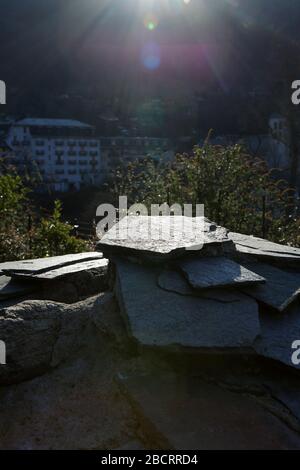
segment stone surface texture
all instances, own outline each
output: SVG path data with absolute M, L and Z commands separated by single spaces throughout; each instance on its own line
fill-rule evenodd
M 7 299 L 11 298 L 20 297 L 34 292 L 37 288 L 36 284 L 30 282 L 24 283 L 6 276 L 0 274 L 0 299 Z
M 300 271 L 297 273 L 291 273 L 264 263 L 255 262 L 246 264 L 247 267 L 266 279 L 266 283 L 260 285 L 243 288 L 243 291 L 260 302 L 261 302 L 277 310 L 282 312 L 299 297 L 300 289 Z
M 0 264 L 0 270 L 5 274 L 12 275 L 10 274 L 22 273 L 35 274 L 44 272 L 49 270 L 56 269 L 71 265 L 80 262 L 84 261 L 100 259 L 103 255 L 101 253 L 93 252 L 88 252 L 86 253 L 70 254 L 68 255 L 51 257 L 20 261 L 6 262 Z
M 214 300 L 225 303 L 240 302 L 240 296 L 237 290 L 234 289 L 224 288 L 204 290 L 199 291 L 192 288 L 184 277 L 182 273 L 174 270 L 164 270 L 160 272 L 157 278 L 157 283 L 160 288 L 164 290 L 182 295 L 194 296 Z
M 105 275 L 108 265 L 109 261 L 104 258 L 93 260 L 80 262 L 58 268 L 52 269 L 38 273 L 17 273 L 18 278 L 24 278 L 28 277 L 33 280 L 51 280 L 56 279 L 65 278 L 74 274 L 91 271 L 102 271 Z M 14 272 L 13 275 L 17 275 Z
M 205 289 L 217 287 L 236 286 L 242 284 L 246 285 L 253 284 L 264 283 L 265 279 L 241 265 L 225 257 L 211 257 L 207 258 L 199 258 L 187 259 L 181 262 L 180 261 L 180 266 L 191 286 L 195 289 Z
M 229 232 L 228 237 L 235 243 L 237 251 L 243 254 L 252 255 L 270 262 L 277 262 L 280 264 L 290 264 L 300 266 L 300 249 L 279 244 L 260 238 L 243 234 L 233 232 Z
M 265 412 L 263 408 L 246 396 L 221 389 L 213 385 L 205 383 L 197 378 L 186 378 L 159 376 L 146 376 L 121 379 L 121 386 L 139 417 L 152 435 L 164 442 L 164 447 L 173 450 L 211 450 L 215 449 L 228 450 L 263 449 L 285 449 L 290 448 L 299 449 L 300 445 L 298 435 L 281 423 L 279 419 Z
M 283 363 L 293 368 L 300 369 L 300 364 L 293 364 L 292 359 L 293 350 L 292 345 L 294 341 L 300 339 L 300 308 L 299 304 L 295 304 L 286 314 L 278 313 L 273 315 L 266 311 L 261 310 L 260 314 L 261 336 L 255 341 L 255 349 L 258 354 Z
M 202 217 L 195 218 L 183 217 L 175 217 L 160 216 L 156 217 L 136 216 L 126 216 L 105 234 L 98 244 L 98 248 L 106 254 L 119 253 L 137 254 L 142 257 L 148 257 L 153 260 L 159 260 L 166 259 L 182 255 L 185 251 L 206 252 L 210 250 L 212 254 L 222 254 L 224 247 L 232 248 L 234 244 L 227 238 L 227 230 L 213 223 Z
M 149 218 L 128 217 L 130 239 L 114 238 L 110 230 L 98 244 L 110 258 L 110 264 L 101 254 L 94 253 L 2 264 L 0 282 L 0 337 L 7 345 L 7 364 L 0 367 L 0 449 L 70 449 L 107 450 L 156 449 L 171 450 L 250 449 L 300 449 L 300 363 L 292 362 L 300 356 L 293 343 L 300 338 L 299 268 L 300 251 L 241 234 L 230 234 L 236 243 L 236 250 L 225 229 L 205 219 L 188 219 L 186 233 L 175 216 L 172 237 L 167 233 L 160 239 L 147 240 Z M 164 219 L 152 218 L 154 233 L 163 229 Z M 38 286 L 37 291 L 28 292 L 25 286 Z M 3 271 L 21 279 L 4 277 Z M 91 296 L 109 287 L 112 291 Z M 281 269 L 273 268 L 280 263 Z
M 148 268 L 119 260 L 117 264 L 117 285 L 116 294 L 126 322 L 129 333 L 140 345 L 156 347 L 192 348 L 215 350 L 250 349 L 255 339 L 260 333 L 257 304 L 242 294 L 239 295 L 239 302 L 225 303 L 220 303 L 215 300 L 195 297 L 182 296 L 160 289 L 157 284 L 157 271 L 152 268 Z
M 0 310 L 0 322 L 1 340 L 6 342 L 7 354 L 7 365 L 0 368 L 0 384 L 15 382 L 27 379 L 44 372 L 51 367 L 59 364 L 84 343 L 85 339 L 85 328 L 92 314 L 96 309 L 101 311 L 101 304 L 110 301 L 110 295 L 106 294 L 71 305 L 67 305 L 46 301 L 26 301 L 4 309 Z

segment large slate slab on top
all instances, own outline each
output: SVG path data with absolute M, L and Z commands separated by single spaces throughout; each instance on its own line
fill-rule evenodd
M 222 389 L 214 385 L 208 384 L 195 377 L 185 377 L 144 375 L 132 377 L 119 377 L 120 388 L 128 399 L 132 406 L 142 427 L 148 430 L 153 441 L 158 443 L 163 449 L 174 450 L 206 450 L 287 449 L 300 449 L 300 439 L 298 434 L 291 430 L 281 421 L 248 397 Z
M 116 294 L 127 325 L 129 334 L 141 345 L 154 347 L 191 348 L 199 349 L 208 352 L 249 352 L 254 340 L 260 333 L 257 303 L 243 294 L 239 294 L 238 301 L 231 303 L 221 303 L 214 300 L 197 297 L 182 296 L 162 290 L 157 284 L 158 273 L 156 269 L 142 266 L 121 260 L 116 260 L 117 278 Z
M 202 217 L 190 218 L 192 217 L 166 216 L 129 216 L 124 218 L 106 233 L 96 247 L 105 253 L 120 253 L 137 254 L 141 256 L 148 256 L 152 258 L 168 258 L 182 254 L 187 249 L 199 252 L 203 250 L 211 249 L 212 255 L 218 246 L 221 250 L 226 245 L 233 250 L 233 243 L 227 238 L 227 230 L 213 223 Z M 224 253 L 219 251 L 216 254 Z
M 102 258 L 94 260 L 85 261 L 61 267 L 56 269 L 52 269 L 44 272 L 38 272 L 37 274 L 31 273 L 12 273 L 19 278 L 26 278 L 42 280 L 51 280 L 60 278 L 64 278 L 71 275 L 84 271 L 86 272 L 96 270 L 101 272 L 106 273 L 109 262 L 106 258 Z
M 217 287 L 232 286 L 236 286 L 241 284 L 246 285 L 266 282 L 264 278 L 231 260 L 224 257 L 210 257 L 208 258 L 196 258 L 190 259 L 180 262 L 179 266 L 180 266 L 191 286 L 196 289 L 205 289 Z
M 300 273 L 290 273 L 277 268 L 273 266 L 258 262 L 245 264 L 247 267 L 265 278 L 267 282 L 261 285 L 248 287 L 241 289 L 246 293 L 257 300 L 282 312 L 293 302 L 296 300 L 300 293 Z
M 35 274 L 43 272 L 51 269 L 55 269 L 59 268 L 80 262 L 85 261 L 99 259 L 103 257 L 102 253 L 96 252 L 87 252 L 85 253 L 71 254 L 62 256 L 58 256 L 52 257 L 18 261 L 12 262 L 7 262 L 0 264 L 0 273 L 1 271 L 5 274 L 18 273 L 31 273 Z
M 283 315 L 278 313 L 272 315 L 268 312 L 261 312 L 260 314 L 261 336 L 256 339 L 255 344 L 255 350 L 261 355 L 281 362 L 289 366 L 300 369 L 300 365 L 293 364 L 292 359 L 292 355 L 294 351 L 292 348 L 292 343 L 296 340 L 300 340 L 300 306 L 295 303 L 287 313 Z
M 244 254 L 250 255 L 254 255 L 260 258 L 272 261 L 276 261 L 283 264 L 288 263 L 295 265 L 300 265 L 300 249 L 279 244 L 271 242 L 267 240 L 260 238 L 242 234 L 233 232 L 229 232 L 228 237 L 235 243 L 237 251 Z

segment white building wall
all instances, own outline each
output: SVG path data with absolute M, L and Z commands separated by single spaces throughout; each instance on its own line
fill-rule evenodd
M 32 135 L 29 127 L 15 125 L 10 129 L 7 141 L 14 151 L 17 157 L 19 163 L 23 162 L 27 165 L 35 165 L 45 182 L 49 184 L 54 191 L 66 191 L 73 188 L 78 189 L 85 184 L 96 184 L 100 182 L 103 177 L 103 163 L 101 157 L 101 151 L 99 139 L 92 137 L 63 137 L 42 136 Z

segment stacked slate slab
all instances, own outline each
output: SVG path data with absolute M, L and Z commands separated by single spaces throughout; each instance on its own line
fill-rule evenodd
M 38 296 L 42 297 L 46 296 L 55 299 L 58 294 L 58 300 L 75 301 L 79 299 L 78 293 L 84 296 L 95 292 L 90 292 L 93 283 L 98 285 L 93 286 L 96 293 L 102 287 L 104 291 L 107 281 L 108 260 L 104 258 L 102 253 L 96 252 L 89 252 L 85 253 L 73 254 L 45 258 L 8 262 L 0 264 L 0 302 L 22 299 L 30 297 L 34 298 Z
M 111 260 L 115 268 L 115 291 L 130 338 L 140 347 L 162 349 L 171 351 L 216 353 L 257 354 L 279 361 L 292 367 L 299 367 L 291 362 L 292 351 L 291 347 L 293 340 L 300 339 L 300 308 L 299 304 L 300 282 L 300 249 L 286 247 L 260 239 L 239 234 L 233 234 L 205 218 L 128 216 L 124 218 L 105 234 L 98 244 L 98 249 Z
M 286 267 L 294 267 L 299 269 L 300 257 L 300 249 L 275 243 L 261 238 L 256 237 L 233 232 L 229 232 L 228 237 L 234 242 L 237 252 L 244 255 L 249 255 L 249 260 L 254 256 L 258 259 L 268 262 L 268 263 Z

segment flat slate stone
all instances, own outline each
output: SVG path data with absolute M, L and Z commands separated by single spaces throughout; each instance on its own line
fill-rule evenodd
M 36 290 L 37 290 L 37 285 L 33 283 L 23 282 L 18 282 L 18 281 L 6 276 L 0 276 L 0 299 L 3 300 L 21 297 L 29 294 Z
M 127 327 L 129 335 L 141 345 L 155 347 L 168 347 L 174 349 L 193 348 L 210 352 L 251 352 L 251 347 L 255 339 L 260 333 L 257 302 L 239 293 L 238 302 L 221 303 L 214 300 L 197 297 L 182 296 L 161 289 L 157 284 L 158 271 L 153 268 L 149 268 L 121 260 L 116 260 L 117 279 L 116 293 Z
M 118 380 L 121 390 L 127 398 L 136 414 L 141 427 L 148 430 L 148 437 L 163 449 L 174 450 L 241 450 L 264 449 L 269 450 L 300 449 L 300 439 L 298 434 L 292 430 L 280 420 L 251 399 L 239 393 L 235 393 L 204 382 L 195 377 L 159 376 L 145 375 L 132 377 L 119 376 Z
M 106 272 L 109 262 L 106 258 L 101 258 L 95 260 L 85 261 L 61 267 L 56 269 L 52 269 L 47 271 L 35 274 L 29 273 L 22 273 L 12 274 L 20 278 L 26 278 L 42 280 L 51 280 L 60 278 L 64 278 L 71 275 L 84 271 L 86 272 L 94 270 Z
M 279 244 L 271 242 L 267 240 L 260 238 L 242 234 L 233 232 L 229 232 L 228 237 L 235 243 L 237 251 L 243 254 L 254 255 L 259 258 L 272 261 L 273 260 L 285 264 L 300 265 L 300 249 Z
M 211 257 L 207 258 L 196 258 L 180 262 L 180 266 L 191 286 L 195 289 L 205 289 L 218 287 L 235 286 L 242 284 L 244 285 L 261 283 L 266 282 L 264 278 L 231 260 L 224 257 Z
M 229 249 L 234 247 L 232 241 L 228 239 L 226 229 L 218 226 L 202 217 L 195 218 L 174 216 L 169 217 L 165 216 L 150 217 L 144 216 L 126 216 L 105 234 L 96 247 L 106 254 L 133 254 L 146 257 L 153 259 L 164 259 L 179 256 L 187 250 L 196 251 L 200 253 L 201 250 L 217 255 L 223 254 L 223 248 Z
M 261 302 L 276 309 L 281 312 L 285 310 L 290 304 L 296 300 L 300 293 L 300 273 L 290 273 L 269 265 L 258 262 L 245 264 L 247 267 L 265 278 L 267 282 L 261 285 L 242 288 L 243 291 L 252 297 Z
M 173 270 L 164 270 L 158 275 L 157 282 L 159 287 L 164 290 L 182 295 L 192 296 L 198 294 L 191 287 L 181 273 L 177 271 Z
M 99 259 L 103 257 L 103 254 L 98 252 L 88 252 L 86 253 L 72 254 L 61 256 L 50 257 L 28 260 L 18 261 L 12 262 L 8 262 L 0 264 L 0 272 L 10 275 L 14 273 L 30 273 L 35 274 L 44 272 L 53 269 L 57 269 L 62 267 L 67 266 L 80 262 Z
M 276 398 L 279 402 L 283 403 L 284 405 L 300 423 L 300 382 L 298 376 L 291 377 L 290 374 L 286 376 L 288 377 L 283 377 L 280 383 L 273 381 L 269 380 L 264 380 L 264 384 L 270 392 L 272 396 Z
M 294 368 L 300 369 L 300 365 L 292 364 L 292 355 L 294 351 L 292 347 L 293 342 L 300 339 L 300 306 L 296 304 L 291 307 L 288 313 L 284 315 L 277 313 L 271 316 L 269 312 L 261 312 L 259 316 L 261 328 L 261 336 L 255 340 L 255 349 L 257 353 L 268 358 L 276 360 Z
M 159 287 L 167 291 L 176 293 L 182 295 L 195 296 L 212 299 L 217 301 L 226 303 L 235 302 L 239 302 L 240 300 L 239 294 L 233 290 L 229 289 L 209 289 L 209 291 L 203 290 L 199 291 L 191 288 L 191 287 L 188 283 L 184 277 L 180 272 L 173 270 L 163 270 L 159 275 L 157 281 Z

